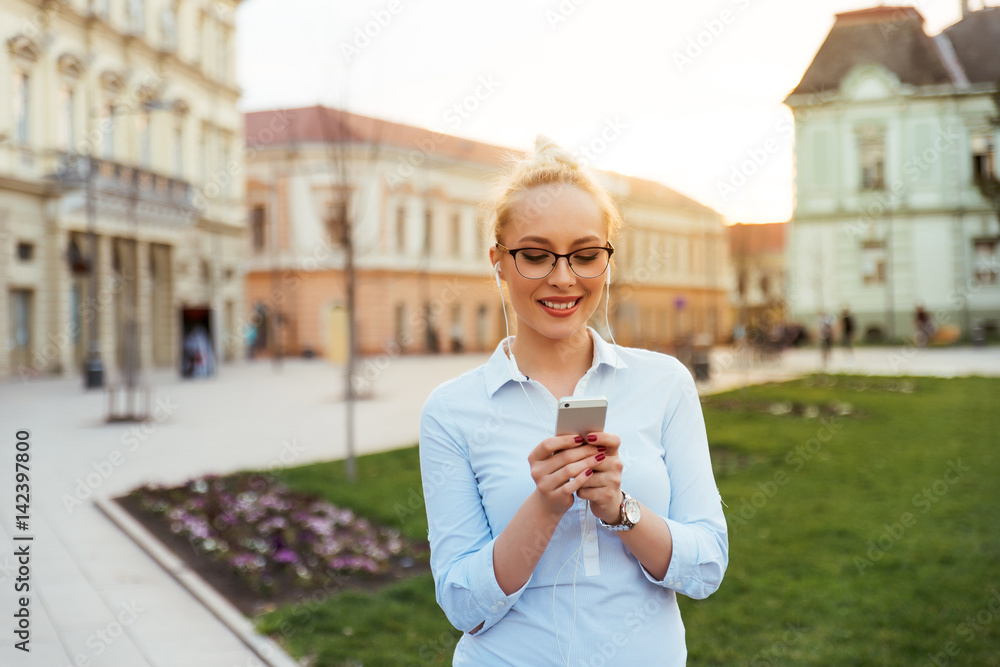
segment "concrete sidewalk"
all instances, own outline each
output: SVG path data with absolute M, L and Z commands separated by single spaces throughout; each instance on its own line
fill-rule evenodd
M 93 498 L 118 495 L 147 482 L 175 484 L 198 475 L 343 458 L 346 454 L 343 369 L 319 360 L 290 359 L 277 366 L 269 361 L 244 362 L 223 367 L 218 378 L 184 382 L 171 370 L 149 374 L 156 398 L 152 419 L 145 424 L 104 424 L 104 394 L 83 391 L 79 378 L 0 383 L 0 424 L 8 470 L 13 469 L 15 431 L 31 430 L 31 594 L 31 654 L 17 652 L 10 629 L 0 635 L 0 665 L 59 667 L 63 665 L 229 667 L 260 665 L 256 654 L 96 508 Z M 417 438 L 419 410 L 432 387 L 484 362 L 487 355 L 375 358 L 362 366 L 362 373 L 372 381 L 373 398 L 357 403 L 357 448 L 359 454 L 415 444 Z M 923 350 L 868 348 L 856 350 L 851 361 L 835 350 L 831 370 L 883 374 L 1000 374 L 1000 348 Z M 716 350 L 712 357 L 713 379 L 701 387 L 702 392 L 719 391 L 751 383 L 787 379 L 820 368 L 817 350 L 792 350 L 773 363 L 749 368 L 727 350 Z M 16 576 L 13 474 L 5 474 L 0 482 L 0 614 L 10 620 L 15 609 L 14 580 Z

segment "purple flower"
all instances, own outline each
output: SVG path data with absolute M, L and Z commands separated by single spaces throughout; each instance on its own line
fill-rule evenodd
M 293 551 L 288 549 L 279 549 L 274 555 L 274 561 L 282 563 L 297 563 L 299 559 L 298 555 Z

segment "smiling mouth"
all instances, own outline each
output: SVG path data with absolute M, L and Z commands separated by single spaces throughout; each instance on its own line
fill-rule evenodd
M 570 309 L 576 306 L 580 299 L 578 298 L 574 300 L 566 302 L 558 302 L 546 300 L 540 300 L 540 303 L 551 309 L 560 310 Z

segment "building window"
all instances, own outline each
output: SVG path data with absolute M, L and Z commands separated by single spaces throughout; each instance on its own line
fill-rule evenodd
M 31 320 L 32 316 L 32 292 L 28 290 L 10 290 L 10 327 L 8 348 L 12 354 L 12 360 L 17 357 L 25 361 L 31 348 L 32 334 Z
M 452 315 L 450 336 L 451 340 L 451 351 L 457 353 L 463 352 L 465 345 L 464 329 L 462 321 L 462 308 L 460 303 L 455 303 L 452 307 Z
M 224 82 L 229 82 L 229 55 L 230 41 L 229 31 L 224 28 L 219 30 L 219 44 L 217 49 L 218 59 L 217 65 L 218 69 L 217 75 L 220 80 Z
M 209 147 L 210 134 L 208 126 L 203 124 L 201 131 L 201 138 L 200 143 L 202 159 L 199 160 L 200 168 L 199 179 L 203 186 L 208 180 L 209 169 L 208 160 L 210 154 Z
M 265 209 L 263 205 L 252 206 L 250 220 L 252 244 L 252 249 L 259 252 L 266 247 L 265 235 L 266 233 L 265 220 L 266 222 Z
M 101 128 L 102 151 L 105 159 L 112 159 L 114 152 L 114 126 L 113 103 L 108 103 L 104 108 L 102 113 Z
M 174 135 L 173 158 L 173 172 L 177 178 L 183 178 L 183 147 L 184 143 L 183 118 L 177 118 L 175 122 Z
M 144 34 L 144 4 L 143 0 L 127 0 L 127 15 L 129 31 L 135 34 L 141 35 Z
M 429 255 L 433 252 L 433 213 L 432 209 L 428 207 L 425 211 L 424 220 L 424 252 Z
M 145 168 L 149 168 L 151 161 L 151 145 L 150 116 L 149 112 L 143 112 L 138 115 L 138 131 L 139 165 Z
M 476 321 L 476 347 L 481 350 L 486 348 L 488 342 L 487 337 L 488 333 L 488 307 L 484 304 L 480 304 L 477 312 Z
M 989 135 L 977 135 L 972 137 L 973 167 L 973 181 L 975 182 L 992 180 L 996 176 L 995 151 L 993 137 Z
M 74 124 L 75 116 L 74 112 L 75 96 L 72 87 L 68 85 L 65 85 L 60 88 L 59 95 L 59 123 L 58 144 L 61 149 L 65 151 L 70 151 L 75 143 L 74 128 Z
M 988 239 L 976 239 L 974 242 L 974 255 L 975 277 L 976 281 L 980 284 L 997 284 L 998 280 L 997 238 L 990 238 Z
M 462 255 L 462 223 L 460 213 L 455 212 L 452 216 L 451 221 L 451 239 L 452 245 L 451 247 L 453 256 L 458 257 Z
M 401 206 L 396 209 L 396 249 L 401 254 L 405 253 L 406 247 L 406 211 L 404 207 Z
M 224 194 L 230 195 L 232 191 L 232 184 L 235 176 L 230 171 L 230 154 L 228 137 L 223 136 L 220 141 L 221 145 L 219 154 L 220 164 L 219 169 L 220 175 L 223 180 L 223 185 L 222 189 Z
M 19 260 L 24 261 L 29 261 L 33 258 L 34 245 L 26 242 L 19 242 L 17 245 L 17 255 Z
M 863 141 L 861 145 L 861 188 L 866 191 L 885 190 L 885 148 L 884 141 L 880 139 Z
M 863 244 L 862 249 L 862 265 L 863 277 L 865 285 L 883 284 L 886 279 L 886 251 L 884 242 L 880 241 L 868 241 Z
M 163 44 L 164 49 L 168 51 L 175 51 L 177 47 L 177 0 L 170 0 L 164 7 L 161 16 L 161 28 Z
M 28 145 L 30 138 L 30 78 L 28 74 L 23 72 L 16 72 L 13 78 L 13 102 L 15 141 L 18 145 Z
M 399 347 L 400 351 L 405 350 L 405 344 L 409 336 L 406 326 L 406 307 L 404 303 L 398 303 L 395 308 L 395 332 L 396 342 Z
M 326 225 L 328 238 L 331 243 L 338 246 L 343 245 L 346 240 L 345 236 L 347 215 L 347 206 L 346 201 L 339 201 L 328 206 Z

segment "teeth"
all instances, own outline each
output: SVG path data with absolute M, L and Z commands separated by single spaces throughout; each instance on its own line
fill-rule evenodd
M 542 299 L 542 303 L 548 307 L 554 309 L 568 309 L 574 307 L 579 300 L 575 300 L 571 302 L 560 302 L 560 303 L 543 300 Z

